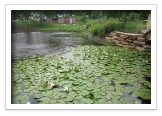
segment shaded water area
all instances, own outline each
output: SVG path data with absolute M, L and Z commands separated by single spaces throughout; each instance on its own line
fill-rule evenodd
M 100 44 L 95 43 L 85 35 L 77 33 L 63 32 L 30 32 L 28 33 L 13 33 L 11 38 L 12 42 L 12 61 L 20 61 L 20 62 L 13 64 L 12 85 L 12 102 L 18 104 L 23 104 L 29 102 L 32 104 L 45 103 L 66 103 L 64 104 L 72 103 L 85 103 L 92 104 L 90 103 L 99 104 L 106 103 L 115 104 L 122 103 L 131 104 L 135 103 L 144 104 L 151 104 L 150 96 L 151 78 L 149 74 L 150 70 L 150 61 L 147 60 L 147 62 L 144 60 L 150 55 L 134 51 L 125 50 L 118 47 L 102 46 L 95 46 Z M 50 85 L 53 81 L 57 82 L 58 80 L 59 85 L 58 87 L 44 88 L 42 86 Z M 50 55 L 59 55 L 67 57 L 66 58 L 58 56 L 54 57 L 47 57 Z M 63 89 L 68 86 L 70 92 L 65 92 Z M 37 56 L 48 56 L 46 57 L 35 57 Z M 28 58 L 22 61 L 20 60 L 24 58 Z M 49 98 L 50 98 L 52 102 L 48 102 Z M 72 52 L 71 48 L 74 50 L 72 55 L 71 52 Z M 121 57 L 125 61 L 121 61 Z M 142 90 L 139 92 L 140 88 Z
M 85 35 L 84 38 L 81 34 L 77 33 L 61 32 L 25 32 L 23 33 L 13 33 L 11 38 L 12 44 L 12 60 L 22 59 L 23 58 L 27 57 L 40 56 L 52 54 L 64 54 L 70 51 L 70 47 L 75 47 L 81 45 L 91 45 L 95 43 L 88 39 L 88 36 Z

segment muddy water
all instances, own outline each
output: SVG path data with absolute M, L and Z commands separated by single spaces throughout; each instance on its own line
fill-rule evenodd
M 11 35 L 12 47 L 12 60 L 23 59 L 21 58 L 28 57 L 39 56 L 53 54 L 63 54 L 69 52 L 71 46 L 72 47 L 73 47 L 81 45 L 90 45 L 94 43 L 85 36 L 81 36 L 81 34 L 64 32 L 30 32 L 28 33 L 15 33 Z

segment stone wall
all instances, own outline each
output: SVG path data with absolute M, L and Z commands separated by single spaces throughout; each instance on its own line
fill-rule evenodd
M 151 40 L 148 40 L 142 37 L 142 34 L 138 34 L 126 33 L 115 31 L 113 32 L 111 32 L 109 36 L 105 38 L 108 40 L 111 39 L 116 45 L 121 46 L 126 48 L 130 48 L 135 49 L 141 51 L 151 51 Z

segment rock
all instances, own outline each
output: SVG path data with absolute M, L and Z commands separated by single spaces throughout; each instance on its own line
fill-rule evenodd
M 151 49 L 151 45 L 144 45 L 143 47 L 147 49 Z
M 131 43 L 133 42 L 133 40 L 127 39 L 124 41 Z
M 119 41 L 123 41 L 125 39 L 120 37 L 118 39 Z
M 145 42 L 137 41 L 136 40 L 132 42 L 135 44 L 138 45 L 145 45 L 146 43 Z
M 142 34 L 144 34 L 148 31 L 146 30 L 141 30 L 140 33 Z
M 113 40 L 115 44 L 119 44 L 120 42 L 121 41 L 115 40 Z
M 117 33 L 115 32 L 111 32 L 110 35 L 112 37 L 117 35 Z
M 139 41 L 144 42 L 145 40 L 145 38 L 141 37 L 137 37 L 137 41 Z
M 112 39 L 118 39 L 118 37 L 117 36 L 113 36 Z
M 132 40 L 137 40 L 137 37 L 135 36 L 129 36 L 129 39 Z
M 128 42 L 121 41 L 121 44 L 126 45 L 128 45 Z
M 140 51 L 144 51 L 146 50 L 142 47 L 136 47 L 136 50 Z
M 129 48 L 134 49 L 135 47 L 136 46 L 124 45 L 125 48 Z
M 106 37 L 105 36 L 106 40 L 111 39 L 113 38 L 109 37 Z
M 115 44 L 122 47 L 125 45 L 119 44 Z
M 127 45 L 133 46 L 135 49 L 135 44 L 134 43 L 130 43 Z
M 129 38 L 128 37 L 127 35 L 120 34 L 119 37 L 125 39 Z

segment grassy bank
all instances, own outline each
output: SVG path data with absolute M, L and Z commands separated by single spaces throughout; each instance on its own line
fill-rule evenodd
M 19 21 L 20 22 L 15 22 L 15 25 L 13 27 L 15 28 L 12 30 L 20 30 L 24 31 L 24 30 L 30 31 L 34 30 L 32 31 L 57 31 L 72 32 L 80 32 L 84 31 L 85 27 L 83 25 L 77 24 L 49 24 L 43 23 L 45 24 L 40 24 L 39 22 L 33 21 L 35 22 L 30 21 L 26 22 L 26 30 L 25 27 L 25 26 L 23 22 Z
M 138 33 L 142 30 L 145 30 L 146 28 L 146 24 L 143 20 L 129 21 L 124 25 L 122 24 L 121 23 L 118 19 L 114 18 L 110 18 L 110 19 L 92 20 L 87 21 L 86 26 L 87 30 L 91 32 L 94 36 L 98 36 L 102 37 L 106 34 L 116 30 L 116 31 L 120 31 L 130 33 Z

